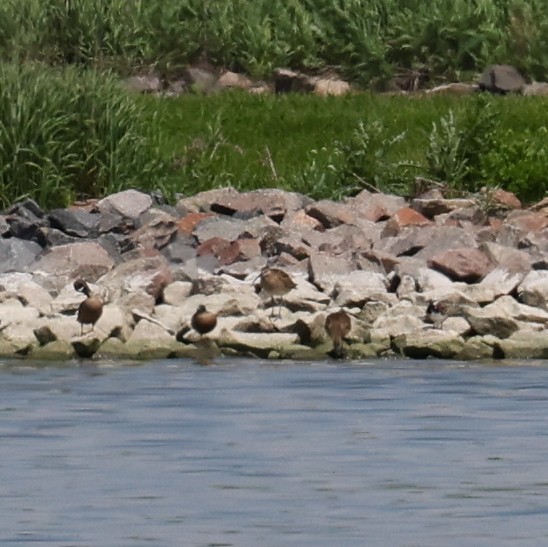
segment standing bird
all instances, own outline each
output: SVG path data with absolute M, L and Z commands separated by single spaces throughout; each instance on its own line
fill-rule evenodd
M 199 333 L 202 337 L 206 334 L 212 331 L 215 327 L 217 323 L 217 318 L 216 314 L 207 311 L 205 305 L 199 305 L 196 311 L 193 315 L 191 319 L 191 325 L 193 329 Z
M 81 325 L 81 334 L 83 336 L 84 324 L 91 324 L 92 328 L 89 332 L 93 331 L 95 325 L 101 316 L 103 311 L 103 302 L 101 297 L 92 294 L 87 282 L 79 278 L 74 283 L 74 289 L 86 295 L 86 299 L 81 302 L 78 309 L 77 320 Z
M 441 329 L 443 323 L 447 317 L 447 309 L 446 305 L 442 302 L 430 301 L 426 309 L 425 316 L 425 321 L 431 324 L 433 328 L 437 329 Z
M 297 286 L 293 279 L 284 271 L 276 268 L 264 267 L 258 277 L 260 277 L 260 287 L 265 293 L 271 297 L 271 317 L 274 313 L 275 297 L 279 296 L 279 308 L 278 317 L 281 317 L 282 297 Z
M 327 315 L 325 322 L 325 328 L 333 343 L 333 348 L 330 354 L 336 358 L 344 358 L 345 354 L 343 346 L 343 338 L 351 331 L 351 320 L 349 315 L 345 311 L 341 310 Z

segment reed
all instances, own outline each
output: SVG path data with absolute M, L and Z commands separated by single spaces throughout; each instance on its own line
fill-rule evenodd
M 0 205 L 5 206 L 22 197 L 29 196 L 46 206 L 64 205 L 77 198 L 99 196 L 134 184 L 148 189 L 157 179 L 159 168 L 153 137 L 149 131 L 150 115 L 144 115 L 145 109 L 121 88 L 116 78 L 110 75 L 70 68 L 55 69 L 35 64 L 16 65 L 2 64 L 0 68 Z
M 115 67 L 123 73 L 142 67 L 153 67 L 165 74 L 176 73 L 185 64 L 199 58 L 206 59 L 217 65 L 244 71 L 254 76 L 268 76 L 275 65 L 314 70 L 334 68 L 355 82 L 382 87 L 393 76 L 433 80 L 454 79 L 483 69 L 487 63 L 502 62 L 514 64 L 533 79 L 544 79 L 548 56 L 545 45 L 548 37 L 548 4 L 543 0 L 329 0 L 168 0 L 161 1 L 117 0 L 4 0 L 0 6 L 0 56 L 4 59 L 30 59 L 53 63 L 66 62 L 86 65 Z

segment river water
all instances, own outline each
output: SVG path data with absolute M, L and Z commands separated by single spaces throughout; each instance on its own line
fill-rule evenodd
M 18 362 L 0 362 L 0 542 L 1 546 L 43 545 L 60 547 L 109 546 L 280 546 L 465 546 L 548 545 L 548 362 L 511 363 L 500 366 L 429 361 L 376 361 L 372 363 L 283 363 L 224 359 L 209 367 L 171 360 L 135 364 L 106 362 L 58 367 Z

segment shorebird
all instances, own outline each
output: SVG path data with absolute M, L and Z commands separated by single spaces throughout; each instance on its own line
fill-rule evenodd
M 333 348 L 331 352 L 331 355 L 336 358 L 342 358 L 346 355 L 343 346 L 343 338 L 351 331 L 351 320 L 349 315 L 345 311 L 341 310 L 327 315 L 325 322 L 325 328 L 333 343 Z
M 431 324 L 433 328 L 437 329 L 441 329 L 443 321 L 447 318 L 446 310 L 446 306 L 442 302 L 430 301 L 426 309 L 425 316 L 425 321 Z
M 73 285 L 75 290 L 86 295 L 86 299 L 81 302 L 78 309 L 77 320 L 81 325 L 81 335 L 83 335 L 84 327 L 85 324 L 91 324 L 92 326 L 89 332 L 93 331 L 95 325 L 101 316 L 103 311 L 103 302 L 101 297 L 92 294 L 87 282 L 82 279 L 77 279 Z
M 196 311 L 193 315 L 191 319 L 191 325 L 193 329 L 199 333 L 202 337 L 206 334 L 212 331 L 215 327 L 217 323 L 217 318 L 216 314 L 207 311 L 205 305 L 199 305 Z
M 281 317 L 282 297 L 294 288 L 296 287 L 296 284 L 292 279 L 285 271 L 267 266 L 264 268 L 256 279 L 260 278 L 260 287 L 265 293 L 271 297 L 271 317 L 274 313 L 275 297 L 279 297 L 279 308 L 278 317 Z

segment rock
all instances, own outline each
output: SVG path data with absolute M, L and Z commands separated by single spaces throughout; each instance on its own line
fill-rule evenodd
M 9 216 L 14 216 L 23 218 L 31 222 L 34 222 L 45 217 L 45 211 L 33 200 L 30 198 L 25 198 L 17 202 L 13 205 L 6 209 L 4 213 Z
M 211 204 L 219 200 L 236 196 L 240 193 L 232 187 L 225 187 L 201 192 L 193 196 L 182 198 L 177 201 L 176 208 L 179 212 L 185 215 L 192 212 L 197 213 L 201 212 L 206 213 L 211 212 Z
M 346 199 L 344 202 L 354 209 L 356 218 L 377 222 L 388 219 L 400 209 L 406 206 L 405 198 L 398 196 L 384 194 L 372 193 L 366 190 L 363 190 L 354 197 Z
M 276 219 L 277 222 L 281 222 L 287 213 L 300 210 L 306 205 L 311 202 L 310 198 L 298 193 L 292 192 L 288 192 L 277 189 L 262 189 L 258 190 L 234 194 L 223 194 L 212 200 L 210 206 L 211 211 L 225 215 L 232 215 L 238 218 L 250 218 L 265 215 L 268 217 Z
M 405 227 L 416 226 L 420 227 L 432 224 L 424 215 L 408 207 L 403 207 L 396 212 L 387 222 L 382 232 L 381 237 L 392 237 L 400 233 Z
M 33 330 L 35 336 L 40 346 L 43 346 L 57 340 L 57 336 L 53 332 L 47 325 L 43 325 Z
M 83 242 L 64 245 L 51 249 L 44 254 L 40 259 L 28 267 L 35 271 L 40 271 L 56 275 L 64 275 L 74 278 L 81 277 L 90 282 L 94 282 L 102 275 L 109 271 L 114 265 L 113 261 L 102 246 L 97 243 L 90 241 L 83 241 Z
M 91 358 L 97 351 L 101 345 L 101 341 L 97 337 L 91 336 L 87 336 L 77 340 L 72 341 L 72 346 L 75 352 L 79 357 L 84 358 Z
M 506 191 L 501 188 L 494 188 L 489 194 L 489 201 L 494 204 L 498 206 L 508 210 L 513 209 L 521 209 L 522 207 L 521 201 L 516 197 L 514 193 Z
M 519 300 L 527 305 L 540 308 L 544 310 L 548 310 L 548 271 L 544 270 L 532 271 L 527 274 L 521 283 L 517 288 L 517 292 Z
M 226 70 L 220 76 L 217 81 L 217 87 L 224 89 L 229 89 L 233 88 L 246 90 L 250 88 L 254 85 L 254 82 L 245 75 Z
M 98 209 L 100 213 L 117 213 L 124 217 L 132 219 L 136 219 L 151 207 L 153 203 L 151 196 L 137 190 L 129 189 L 111 195 L 100 200 L 97 204 Z
M 351 88 L 349 83 L 339 79 L 323 78 L 313 78 L 310 79 L 313 86 L 313 94 L 320 96 L 342 96 L 351 92 Z
M 76 357 L 76 353 L 72 344 L 64 340 L 56 340 L 42 346 L 33 346 L 30 351 L 29 356 L 36 361 L 50 361 L 55 362 L 57 366 L 59 363 L 66 362 Z
M 159 93 L 162 89 L 162 84 L 160 79 L 157 75 L 151 74 L 153 75 L 138 75 L 132 76 L 123 80 L 122 84 L 124 88 L 131 92 L 140 93 Z
M 327 293 L 331 293 L 339 280 L 340 276 L 349 274 L 352 270 L 349 260 L 343 257 L 337 257 L 331 256 L 325 253 L 318 252 L 311 255 L 308 264 L 308 273 L 310 281 L 321 290 Z
M 458 82 L 453 82 L 455 83 L 444 84 L 433 88 L 426 91 L 426 94 L 436 95 L 459 96 L 470 95 L 475 93 L 479 90 L 479 86 L 475 84 L 470 84 Z
M 513 359 L 548 359 L 548 338 L 545 332 L 538 332 L 522 330 L 503 340 L 496 341 L 495 350 L 495 355 L 500 358 Z
M 118 265 L 102 277 L 98 282 L 103 286 L 108 287 L 111 298 L 114 300 L 129 293 L 137 293 L 141 292 L 151 296 L 157 302 L 161 300 L 164 287 L 168 285 L 172 279 L 171 272 L 168 264 L 164 257 L 160 256 L 153 257 L 144 257 L 131 260 Z
M 336 202 L 329 200 L 321 200 L 305 207 L 305 211 L 307 215 L 318 220 L 324 228 L 332 228 L 344 224 L 350 224 L 354 219 L 354 213 L 350 207 L 342 203 Z
M 290 348 L 301 347 L 303 346 L 298 346 L 299 336 L 293 333 L 270 333 L 266 334 L 256 333 L 246 333 L 222 329 L 218 337 L 217 342 L 220 348 L 229 348 L 235 350 L 242 355 L 264 358 L 268 357 L 271 351 L 276 351 L 279 353 L 287 352 Z
M 96 238 L 99 233 L 99 225 L 100 215 L 91 213 L 80 209 L 53 209 L 47 216 L 51 227 L 57 229 L 70 236 L 81 238 Z
M 480 90 L 498 94 L 505 94 L 509 92 L 521 92 L 526 85 L 526 81 L 514 67 L 509 65 L 491 65 L 486 68 L 481 77 L 479 83 Z
M 179 305 L 191 295 L 192 287 L 192 282 L 175 281 L 165 286 L 163 293 L 163 303 L 175 306 Z
M 42 247 L 38 244 L 32 241 L 27 241 L 15 238 L 3 239 L 0 239 L 0 273 L 7 272 L 21 272 L 26 270 L 30 265 L 34 263 L 37 258 L 42 251 Z
M 428 266 L 441 272 L 456 281 L 463 281 L 469 283 L 477 282 L 484 278 L 488 273 L 494 269 L 494 265 L 484 253 L 478 249 L 464 248 L 453 249 L 434 255 L 428 262 Z
M 545 326 L 548 324 L 548 312 L 538 308 L 517 302 L 512 296 L 506 295 L 497 299 L 495 303 L 485 307 L 486 310 L 494 309 L 496 304 L 497 313 L 503 313 L 515 320 L 528 323 L 539 323 Z
M 158 212 L 158 214 L 150 221 L 137 230 L 131 235 L 130 239 L 136 247 L 139 246 L 144 249 L 148 250 L 153 249 L 162 249 L 168 245 L 175 237 L 178 230 L 177 219 L 163 212 Z
M 239 238 L 245 230 L 245 222 L 240 220 L 230 219 L 232 218 L 211 217 L 200 222 L 194 229 L 194 234 L 198 241 L 201 243 L 214 238 L 220 238 L 229 241 L 233 241 Z
M 491 359 L 494 357 L 494 350 L 495 346 L 499 341 L 496 337 L 489 335 L 484 336 L 474 336 L 466 340 L 463 348 L 453 357 L 457 360 L 470 361 L 477 361 Z
M 196 93 L 210 94 L 218 90 L 217 81 L 218 83 L 218 77 L 214 70 L 197 67 L 188 67 L 185 69 L 184 80 L 188 89 Z
M 508 316 L 507 311 L 499 307 L 495 302 L 483 308 L 467 308 L 465 314 L 465 318 L 470 324 L 475 334 L 482 335 L 492 335 L 500 339 L 507 338 L 520 329 L 517 321 Z
M 532 83 L 524 86 L 522 92 L 523 96 L 548 96 L 548 83 L 544 82 L 532 82 Z
M 455 333 L 432 329 L 426 330 L 417 330 L 394 337 L 392 344 L 400 353 L 408 357 L 419 359 L 424 359 L 431 357 L 446 359 L 452 358 L 463 350 L 465 343 L 463 339 Z
M 474 208 L 477 204 L 477 200 L 469 198 L 457 198 L 449 199 L 441 197 L 429 198 L 419 198 L 421 197 L 411 200 L 410 207 L 421 214 L 428 219 L 432 219 L 437 216 L 464 209 Z
M 380 273 L 360 270 L 356 270 L 340 275 L 334 281 L 332 292 L 332 296 L 338 306 L 342 306 L 351 303 L 361 308 L 367 300 L 373 298 L 378 294 L 386 291 L 386 277 Z
M 450 316 L 445 319 L 442 323 L 443 330 L 454 332 L 463 337 L 467 336 L 471 331 L 471 327 L 467 320 L 462 317 Z

